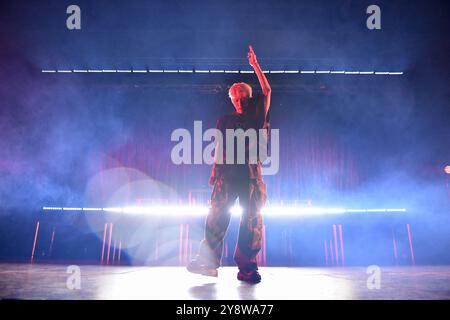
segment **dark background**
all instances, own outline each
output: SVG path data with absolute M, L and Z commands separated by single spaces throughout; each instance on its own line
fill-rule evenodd
M 177 128 L 193 129 L 193 120 L 202 120 L 204 128 L 213 127 L 218 116 L 233 110 L 226 91 L 233 82 L 244 80 L 259 90 L 255 74 L 42 74 L 41 69 L 208 69 L 251 70 L 246 60 L 247 45 L 252 44 L 264 70 L 299 70 L 404 71 L 402 76 L 355 75 L 267 74 L 273 89 L 271 117 L 272 127 L 280 129 L 280 172 L 266 178 L 271 203 L 311 200 L 316 206 L 407 208 L 406 221 L 418 227 L 423 239 L 414 244 L 423 248 L 422 263 L 447 262 L 450 258 L 444 249 L 448 244 L 449 178 L 442 169 L 449 163 L 449 72 L 448 1 L 314 1 L 76 1 L 19 1 L 1 5 L 0 52 L 0 200 L 1 256 L 7 258 L 27 255 L 36 217 L 43 206 L 101 206 L 134 204 L 139 199 L 187 201 L 189 190 L 204 189 L 207 198 L 209 165 L 174 166 L 170 160 L 170 133 Z M 65 9 L 72 3 L 81 7 L 81 30 L 67 30 Z M 371 3 L 381 6 L 381 30 L 368 30 L 366 9 Z M 388 218 L 377 222 L 376 226 L 391 226 Z M 351 222 L 358 226 L 359 220 L 355 217 Z M 305 230 L 303 241 L 309 239 Z M 18 251 L 14 245 L 26 248 Z M 429 259 L 430 250 L 436 254 Z

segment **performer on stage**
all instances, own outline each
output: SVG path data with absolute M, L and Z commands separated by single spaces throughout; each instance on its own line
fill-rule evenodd
M 239 269 L 237 279 L 252 283 L 261 282 L 261 277 L 258 271 L 256 257 L 261 248 L 262 242 L 262 219 L 261 210 L 266 200 L 266 186 L 262 179 L 261 168 L 261 159 L 254 161 L 249 161 L 249 148 L 255 147 L 246 143 L 245 164 L 238 164 L 235 160 L 232 164 L 226 163 L 226 147 L 223 148 L 223 163 L 215 161 L 209 182 L 213 189 L 211 197 L 211 207 L 205 223 L 205 234 L 196 258 L 190 262 L 187 268 L 190 272 L 217 277 L 222 255 L 223 242 L 231 217 L 230 208 L 234 206 L 235 200 L 239 197 L 239 203 L 242 210 L 238 241 L 234 255 L 234 259 Z M 242 82 L 233 84 L 229 90 L 229 96 L 236 112 L 221 117 L 217 122 L 217 127 L 226 138 L 226 129 L 254 129 L 257 133 L 259 129 L 269 129 L 269 118 L 268 114 L 271 98 L 271 88 L 258 62 L 253 48 L 249 45 L 248 60 L 257 75 L 263 93 L 253 96 L 251 86 Z M 216 160 L 217 158 L 217 145 L 216 147 Z M 227 146 L 226 142 L 222 145 Z

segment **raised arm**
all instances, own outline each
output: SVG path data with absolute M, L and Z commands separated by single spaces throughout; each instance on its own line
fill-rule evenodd
M 270 85 L 257 60 L 256 55 L 251 45 L 249 45 L 248 60 L 250 65 L 251 65 L 255 72 L 257 76 L 263 92 L 264 98 L 264 103 L 265 113 L 267 114 L 268 111 L 270 107 L 271 95 L 271 89 Z

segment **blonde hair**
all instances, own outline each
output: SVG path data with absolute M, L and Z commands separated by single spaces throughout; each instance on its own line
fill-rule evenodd
M 252 96 L 252 87 L 246 83 L 242 82 L 238 82 L 240 83 L 234 83 L 230 88 L 228 92 L 229 97 L 232 98 L 234 97 L 234 94 L 237 87 L 240 87 L 248 92 L 250 99 Z

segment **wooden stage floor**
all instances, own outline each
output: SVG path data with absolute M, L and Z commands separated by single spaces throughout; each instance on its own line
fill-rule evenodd
M 181 299 L 313 299 L 450 299 L 450 266 L 380 267 L 380 287 L 369 289 L 367 283 L 368 275 L 364 267 L 318 268 L 276 267 L 263 267 L 259 269 L 263 278 L 262 282 L 256 285 L 247 284 L 236 280 L 236 267 L 220 267 L 218 279 L 188 273 L 184 267 L 147 267 L 103 266 L 81 265 L 79 278 L 75 274 L 69 273 L 66 265 L 24 264 L 0 264 L 0 298 L 5 299 L 162 299 L 176 300 Z M 77 279 L 79 280 L 80 289 L 76 289 Z

